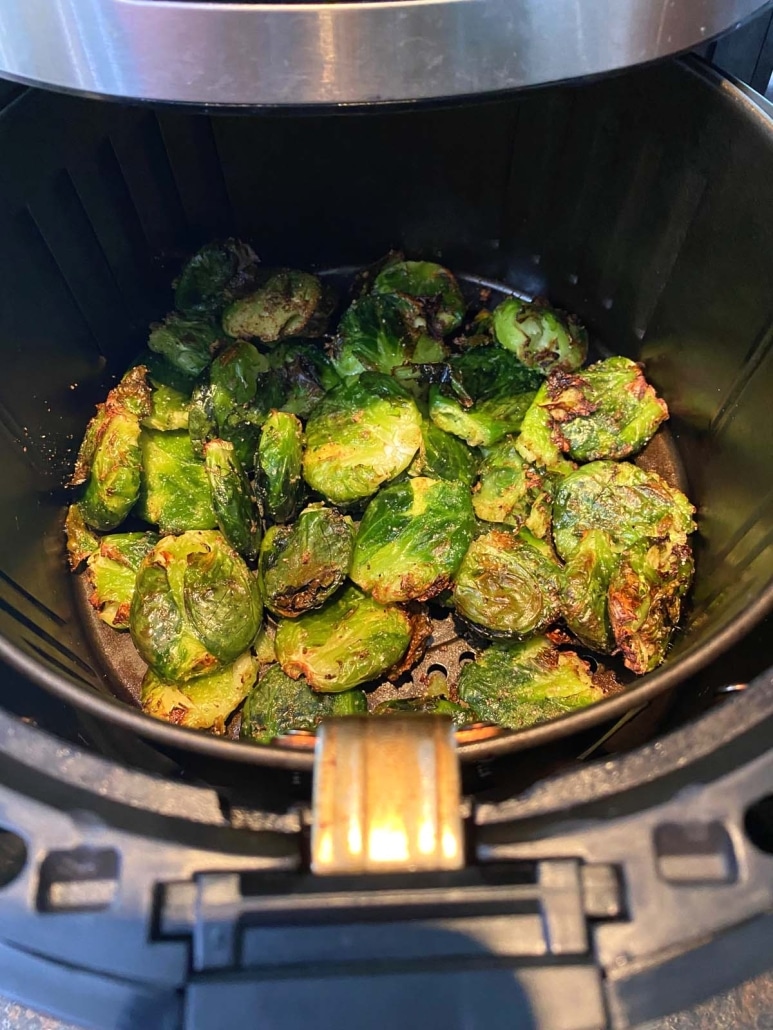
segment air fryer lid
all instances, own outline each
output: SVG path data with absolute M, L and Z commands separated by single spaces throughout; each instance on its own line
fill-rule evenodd
M 199 0 L 99 0 L 85 5 L 77 0 L 27 0 L 24 4 L 5 1 L 0 7 L 0 74 L 19 81 L 75 92 L 117 98 L 213 105 L 302 105 L 394 102 L 481 94 L 582 77 L 628 67 L 686 50 L 728 29 L 764 6 L 764 0 L 539 0 L 384 0 L 372 2 L 286 3 L 222 3 Z

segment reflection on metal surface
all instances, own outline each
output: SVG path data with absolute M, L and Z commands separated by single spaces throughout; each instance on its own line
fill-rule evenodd
M 463 865 L 464 853 L 460 804 L 460 775 L 450 720 L 419 715 L 410 715 L 376 719 L 352 717 L 324 722 L 318 731 L 315 763 L 312 835 L 312 870 L 319 874 L 458 869 Z
M 764 0 L 532 0 L 389 0 L 348 3 L 221 3 L 144 0 L 0 0 L 0 74 L 23 81 L 111 97 L 217 105 L 294 105 L 393 102 L 500 91 L 619 69 L 685 50 L 737 24 L 765 5 Z

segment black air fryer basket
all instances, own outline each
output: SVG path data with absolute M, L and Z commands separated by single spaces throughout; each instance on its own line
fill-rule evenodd
M 143 345 L 149 323 L 167 310 L 170 280 L 184 256 L 206 240 L 233 235 L 251 240 L 266 263 L 325 269 L 364 265 L 394 246 L 575 311 L 605 348 L 644 361 L 648 377 L 668 402 L 677 463 L 699 512 L 696 582 L 685 623 L 665 666 L 628 693 L 515 740 L 505 735 L 461 750 L 475 764 L 504 752 L 604 725 L 672 688 L 694 690 L 696 674 L 749 632 L 773 603 L 773 290 L 773 121 L 760 100 L 690 59 L 598 81 L 450 108 L 259 117 L 122 106 L 43 92 L 11 90 L 0 116 L 0 449 L 0 653 L 10 665 L 6 690 L 17 712 L 25 692 L 44 688 L 65 704 L 47 708 L 52 730 L 78 712 L 80 733 L 94 748 L 108 740 L 118 754 L 104 759 L 0 713 L 0 825 L 5 825 L 0 956 L 15 981 L 38 986 L 61 1013 L 77 976 L 80 1018 L 95 1025 L 219 1025 L 250 1010 L 268 1026 L 293 1026 L 306 1005 L 323 1026 L 393 1026 L 394 1000 L 411 998 L 406 1025 L 590 1027 L 609 1019 L 625 1027 L 718 989 L 752 954 L 771 957 L 773 889 L 769 809 L 761 799 L 773 789 L 773 763 L 766 757 L 773 712 L 773 681 L 768 673 L 729 705 L 626 757 L 583 765 L 517 793 L 528 751 L 497 777 L 494 765 L 474 765 L 465 809 L 469 866 L 459 873 L 321 880 L 307 874 L 308 778 L 255 764 L 309 769 L 311 752 L 246 746 L 150 721 L 116 692 L 78 607 L 63 555 L 64 483 L 93 405 Z M 240 789 L 224 802 L 214 788 L 225 778 Z

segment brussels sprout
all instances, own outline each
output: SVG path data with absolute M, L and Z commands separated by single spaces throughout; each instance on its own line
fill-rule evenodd
M 239 341 L 220 355 L 213 364 L 210 372 L 211 390 L 211 409 L 220 437 L 234 444 L 237 456 L 243 467 L 248 471 L 252 469 L 261 429 L 271 409 L 281 407 L 284 397 L 280 375 L 271 369 L 267 358 L 248 342 Z M 207 402 L 205 398 L 201 421 L 206 429 Z
M 522 459 L 517 450 L 514 437 L 508 436 L 485 452 L 485 458 L 480 467 L 479 479 L 473 494 L 473 507 L 478 518 L 486 521 L 512 525 L 518 528 L 525 525 L 534 535 L 541 538 L 545 537 L 550 529 L 553 485 L 550 479 Z
M 518 644 L 494 644 L 475 661 L 465 665 L 461 672 L 458 690 L 460 698 L 468 704 L 481 720 L 496 723 L 506 728 L 517 730 L 558 717 L 568 712 L 603 700 L 603 692 L 593 684 L 587 665 L 574 652 L 558 650 L 547 638 L 538 637 Z
M 374 294 L 402 294 L 419 299 L 433 332 L 445 336 L 461 325 L 465 312 L 465 302 L 457 282 L 452 273 L 440 265 L 429 261 L 402 261 L 388 264 L 376 277 L 372 289 Z
M 151 396 L 151 412 L 142 421 L 143 426 L 161 431 L 188 430 L 190 396 L 169 386 L 162 384 L 153 389 Z
M 608 533 L 598 529 L 589 529 L 582 537 L 563 570 L 562 613 L 567 626 L 580 642 L 603 653 L 612 653 L 615 645 L 609 618 L 608 603 L 608 592 L 611 578 L 619 562 L 619 555 Z
M 358 377 L 352 377 L 329 393 L 311 416 L 306 426 L 306 448 L 303 463 L 303 472 L 307 483 L 333 503 L 346 505 L 368 498 L 384 483 L 394 478 L 407 468 L 421 444 L 421 416 L 415 403 L 391 377 L 376 373 L 364 373 Z
M 128 629 L 131 603 L 134 592 L 137 572 L 143 559 L 153 548 L 160 538 L 155 533 L 125 533 L 105 536 L 100 539 L 98 548 L 88 557 L 88 573 L 93 589 L 89 599 L 91 604 L 98 613 L 100 619 L 115 629 Z
M 571 558 L 583 537 L 589 530 L 600 529 L 608 533 L 617 549 L 625 549 L 645 540 L 669 539 L 674 543 L 683 543 L 695 527 L 692 517 L 695 510 L 683 493 L 669 486 L 657 473 L 646 471 L 626 462 L 599 461 L 581 467 L 562 480 L 557 487 L 553 509 L 553 538 L 557 552 L 565 561 Z
M 209 482 L 213 507 L 219 528 L 229 544 L 245 557 L 252 559 L 257 557 L 261 536 L 260 516 L 250 483 L 237 458 L 232 443 L 220 440 L 212 440 L 204 446 L 205 469 Z
M 142 658 L 162 679 L 175 683 L 204 675 L 233 661 L 253 643 L 260 627 L 262 606 L 258 581 L 218 532 L 192 531 L 177 537 L 165 536 L 144 559 L 138 573 L 130 617 L 131 637 Z
M 426 476 L 436 479 L 461 482 L 471 487 L 476 476 L 478 461 L 477 453 L 471 450 L 462 440 L 445 432 L 428 420 L 423 420 L 421 430 L 422 437 L 419 451 L 407 471 L 409 476 Z
M 364 296 L 355 301 L 342 317 L 339 328 L 339 337 L 332 355 L 332 360 L 337 373 L 342 377 L 356 375 L 364 371 L 388 373 L 395 367 L 413 361 L 440 361 L 444 353 L 442 345 L 427 335 L 427 325 L 420 304 L 406 296 L 385 294 Z
M 560 586 L 561 568 L 551 556 L 549 548 L 524 531 L 518 534 L 502 530 L 491 530 L 472 542 L 456 574 L 453 596 L 456 611 L 487 635 L 523 637 L 541 630 L 557 619 L 560 613 Z
M 281 377 L 285 396 L 281 409 L 304 418 L 308 417 L 317 406 L 328 391 L 339 385 L 341 381 L 330 360 L 319 344 L 300 341 L 289 340 L 277 347 L 271 354 L 271 364 Z
M 393 698 L 381 702 L 374 708 L 374 714 L 379 715 L 401 714 L 414 712 L 450 716 L 455 726 L 462 726 L 477 720 L 475 715 L 464 705 L 441 696 L 422 696 L 407 699 Z
M 257 266 L 257 256 L 249 245 L 234 239 L 228 239 L 221 243 L 210 243 L 201 248 L 185 265 L 175 285 L 175 307 L 186 314 L 199 313 L 215 314 L 239 289 L 240 285 L 254 274 Z
M 73 504 L 68 509 L 65 521 L 66 544 L 70 566 L 74 572 L 99 546 L 99 537 L 91 531 L 85 522 L 79 504 Z
M 224 337 L 217 325 L 204 317 L 189 316 L 172 311 L 163 321 L 152 326 L 148 342 L 149 349 L 163 356 L 166 360 L 186 375 L 194 377 L 200 374 L 211 362 L 214 354 L 224 341 Z
M 274 614 L 290 618 L 312 609 L 320 608 L 343 583 L 351 565 L 354 542 L 354 529 L 351 519 L 321 505 L 313 505 L 303 511 L 294 526 L 272 526 L 266 533 L 260 552 L 260 565 L 266 606 Z
M 267 513 L 273 521 L 282 523 L 292 519 L 300 506 L 303 491 L 302 470 L 303 444 L 303 427 L 295 415 L 279 411 L 272 411 L 263 425 L 255 461 L 259 485 Z
M 160 678 L 152 669 L 148 669 L 142 683 L 141 694 L 141 705 L 146 714 L 179 725 L 194 729 L 212 729 L 221 735 L 225 730 L 226 720 L 248 694 L 255 681 L 258 666 L 254 658 L 247 651 L 226 667 L 185 684 L 170 683 Z
M 292 730 L 314 731 L 323 717 L 362 714 L 367 712 L 367 696 L 360 690 L 351 690 L 338 694 L 318 694 L 313 692 L 303 678 L 293 679 L 286 675 L 279 666 L 272 666 L 262 676 L 251 692 L 243 708 L 240 735 L 242 740 L 266 744 Z
M 643 674 L 656 668 L 664 659 L 670 639 L 681 613 L 681 602 L 691 583 L 694 568 L 689 544 L 661 541 L 653 544 L 642 542 L 624 552 L 609 584 L 609 617 L 616 643 L 623 655 L 625 665 L 635 673 Z
M 196 383 L 196 377 L 186 374 L 172 364 L 163 356 L 148 349 L 144 349 L 138 360 L 134 362 L 134 366 L 144 366 L 147 371 L 147 376 L 153 388 L 165 386 L 189 398 Z
M 430 388 L 429 411 L 432 421 L 442 429 L 462 438 L 471 446 L 489 446 L 511 433 L 520 429 L 525 414 L 531 404 L 542 378 L 540 373 L 525 367 L 510 353 L 496 346 L 483 346 L 466 351 L 449 362 L 453 372 L 460 377 L 464 388 L 475 403 L 468 408 L 456 397 L 446 395 L 442 386 L 434 385 Z
M 313 317 L 323 297 L 322 285 L 317 277 L 305 272 L 290 270 L 282 270 L 274 273 L 255 291 L 235 301 L 226 308 L 222 320 L 224 330 L 231 336 L 239 338 L 256 338 L 265 343 L 273 343 L 285 337 L 301 335 Z
M 279 621 L 275 643 L 278 659 L 285 673 L 295 679 L 303 675 L 312 687 L 323 692 L 339 692 L 379 678 L 399 662 L 410 646 L 413 628 L 410 616 L 400 608 L 383 606 L 351 585 L 331 600 L 322 610 L 305 614 L 296 619 Z
M 586 331 L 573 316 L 563 314 L 539 302 L 530 303 L 515 297 L 509 297 L 498 306 L 493 313 L 493 326 L 496 337 L 500 345 L 513 353 L 525 365 L 538 368 L 547 373 L 556 370 L 570 372 L 580 368 L 587 357 L 588 342 Z
M 209 382 L 199 382 L 194 389 L 188 407 L 188 429 L 192 450 L 196 458 L 203 459 L 205 443 L 217 437 L 217 423 L 214 410 L 214 389 Z
M 667 406 L 647 383 L 639 365 L 625 357 L 613 357 L 597 363 L 576 374 L 554 371 L 542 386 L 524 420 L 519 445 L 520 453 L 529 460 L 546 467 L 554 465 L 564 453 L 578 461 L 593 461 L 599 459 L 623 459 L 637 452 L 647 443 L 661 423 L 668 418 Z
M 447 588 L 474 535 L 475 521 L 468 487 L 462 483 L 418 477 L 394 484 L 379 492 L 366 508 L 356 539 L 350 578 L 382 604 L 429 599 Z
M 212 529 L 218 524 L 204 462 L 195 457 L 188 433 L 183 431 L 168 432 L 146 429 L 141 433 L 140 444 L 142 463 L 142 487 L 135 512 L 147 522 L 158 525 L 162 533 L 180 533 L 189 529 Z
M 268 665 L 275 664 L 277 660 L 274 643 L 274 627 L 270 627 L 264 624 L 260 628 L 252 646 L 256 659 L 261 667 Z

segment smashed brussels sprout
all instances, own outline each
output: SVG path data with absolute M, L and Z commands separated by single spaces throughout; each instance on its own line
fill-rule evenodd
M 425 476 L 436 479 L 461 482 L 471 486 L 476 476 L 479 462 L 478 452 L 474 451 L 458 438 L 443 431 L 432 422 L 426 419 L 422 421 L 420 449 L 408 469 L 409 476 Z
M 427 325 L 421 306 L 409 297 L 387 293 L 382 295 L 366 295 L 355 301 L 342 317 L 339 328 L 339 337 L 332 353 L 332 360 L 337 373 L 342 377 L 356 375 L 364 371 L 388 373 L 395 367 L 414 361 L 440 361 L 444 355 L 443 345 L 427 336 Z
M 248 694 L 255 681 L 258 665 L 255 659 L 247 652 L 224 668 L 183 684 L 169 683 L 160 678 L 152 669 L 148 669 L 141 686 L 141 705 L 144 712 L 156 718 L 193 729 L 211 729 L 221 734 L 225 731 L 226 721 Z
M 275 615 L 293 618 L 307 611 L 321 607 L 343 583 L 351 566 L 354 542 L 354 529 L 351 519 L 323 505 L 313 505 L 302 512 L 293 526 L 273 526 L 268 530 L 261 546 L 260 565 L 266 607 Z
M 331 361 L 318 343 L 293 340 L 288 340 L 277 347 L 270 355 L 271 367 L 278 372 L 283 385 L 284 399 L 280 409 L 306 419 L 320 402 L 328 391 L 340 384 L 340 379 Z
M 582 537 L 563 569 L 562 614 L 567 626 L 580 642 L 603 653 L 611 653 L 615 645 L 609 618 L 608 603 L 608 593 L 610 581 L 619 561 L 619 555 L 609 534 L 603 530 L 589 529 Z
M 303 461 L 303 473 L 307 483 L 334 504 L 350 505 L 370 497 L 383 484 L 394 478 L 407 468 L 421 444 L 421 416 L 415 403 L 391 377 L 376 373 L 365 373 L 350 378 L 330 392 L 310 417 L 306 427 L 306 448 Z
M 411 698 L 393 698 L 381 702 L 374 708 L 374 715 L 384 715 L 408 713 L 420 713 L 450 716 L 455 726 L 462 726 L 476 720 L 475 716 L 467 706 L 440 696 L 422 696 Z
M 142 467 L 142 484 L 136 512 L 145 521 L 158 526 L 163 534 L 181 533 L 187 529 L 211 529 L 217 525 L 217 518 L 213 507 L 211 490 L 204 462 L 194 456 L 188 433 L 183 431 L 171 432 L 143 429 L 140 440 Z
M 517 730 L 558 717 L 578 708 L 585 707 L 603 699 L 603 692 L 593 684 L 587 665 L 574 652 L 558 650 L 547 638 L 538 637 L 518 644 L 493 644 L 476 661 L 463 666 L 458 689 L 460 698 L 467 703 L 480 720 L 496 723 L 506 728 Z
M 190 395 L 165 384 L 160 384 L 152 389 L 150 414 L 142 419 L 142 426 L 163 431 L 188 430 Z
M 231 443 L 220 440 L 212 440 L 204 446 L 205 469 L 210 485 L 212 503 L 218 525 L 227 542 L 246 558 L 253 559 L 257 557 L 261 538 L 261 520 L 251 485 L 241 466 Z
M 99 546 L 99 537 L 86 525 L 79 504 L 73 504 L 68 509 L 65 522 L 66 543 L 69 563 L 72 570 L 76 571 Z
M 520 453 L 528 460 L 547 468 L 554 466 L 566 455 L 576 461 L 588 462 L 603 459 L 624 459 L 638 452 L 651 438 L 661 423 L 668 418 L 668 408 L 646 381 L 639 365 L 625 357 L 613 357 L 597 363 L 579 373 L 571 374 L 559 371 L 552 373 L 541 387 L 524 419 L 518 445 Z
M 525 365 L 538 368 L 546 373 L 556 370 L 570 372 L 580 368 L 587 356 L 588 343 L 586 331 L 574 317 L 565 315 L 541 303 L 535 302 L 531 303 L 511 296 L 501 303 L 493 312 L 493 327 L 496 338 L 500 345 L 513 353 Z
M 252 690 L 243 708 L 240 734 L 240 738 L 254 743 L 269 743 L 274 739 L 294 730 L 314 731 L 324 717 L 363 714 L 367 712 L 367 696 L 360 690 L 351 690 L 336 694 L 321 694 L 313 692 L 303 678 L 293 679 L 286 675 L 279 666 L 272 666 L 262 674 L 258 683 Z
M 417 477 L 386 487 L 371 501 L 366 509 L 357 534 L 350 578 L 382 604 L 429 599 L 448 588 L 474 534 L 475 522 L 469 488 L 463 483 Z
M 194 377 L 203 372 L 211 362 L 216 351 L 224 343 L 224 336 L 216 324 L 205 317 L 189 316 L 174 312 L 166 316 L 163 322 L 153 326 L 147 343 L 150 350 L 162 355 L 168 362 L 185 374 Z
M 472 542 L 456 574 L 453 595 L 456 610 L 486 635 L 524 637 L 540 631 L 556 621 L 560 613 L 561 568 L 552 556 L 548 547 L 524 531 L 518 534 L 502 530 L 491 530 Z
M 524 526 L 540 539 L 546 537 L 550 529 L 551 519 L 553 484 L 549 477 L 524 461 L 517 450 L 515 438 L 510 436 L 484 451 L 485 457 L 480 467 L 479 478 L 473 493 L 473 507 L 478 518 L 484 521 L 511 525 L 517 528 Z
M 236 300 L 226 308 L 222 320 L 223 328 L 228 335 L 238 338 L 256 338 L 265 344 L 273 343 L 283 338 L 300 335 L 306 330 L 323 298 L 322 285 L 317 277 L 305 272 L 290 270 L 281 270 L 273 274 L 255 291 L 246 296 Z
M 216 314 L 229 299 L 244 288 L 257 272 L 258 258 L 250 246 L 235 239 L 228 239 L 221 243 L 206 244 L 186 263 L 175 285 L 175 305 L 178 310 L 187 314 L 197 313 Z
M 125 629 L 129 627 L 130 609 L 135 587 L 137 573 L 144 557 L 150 552 L 159 540 L 158 535 L 153 533 L 125 533 L 105 536 L 100 539 L 98 548 L 88 557 L 88 575 L 93 589 L 89 600 L 102 621 L 116 629 Z
M 387 264 L 375 279 L 372 289 L 374 294 L 401 294 L 418 299 L 421 303 L 426 320 L 433 333 L 442 336 L 447 335 L 460 326 L 465 315 L 465 302 L 457 281 L 450 271 L 438 264 L 427 261 L 398 260 Z M 421 360 L 433 360 L 428 357 Z
M 383 606 L 351 585 L 333 598 L 323 609 L 279 622 L 275 643 L 278 660 L 285 673 L 295 679 L 303 675 L 313 688 L 325 692 L 339 692 L 382 677 L 401 661 L 411 643 L 413 625 L 409 614 L 396 606 Z
M 219 533 L 212 531 L 190 531 L 176 537 L 165 536 L 144 559 L 138 572 L 130 616 L 132 641 L 143 659 L 164 680 L 174 683 L 185 682 L 229 664 L 250 647 L 259 630 L 263 606 L 257 579 Z
M 258 476 L 258 482 L 267 516 L 275 522 L 283 523 L 292 519 L 301 505 L 303 491 L 302 468 L 303 446 L 303 427 L 295 415 L 280 411 L 272 411 L 263 425 L 255 464 Z

